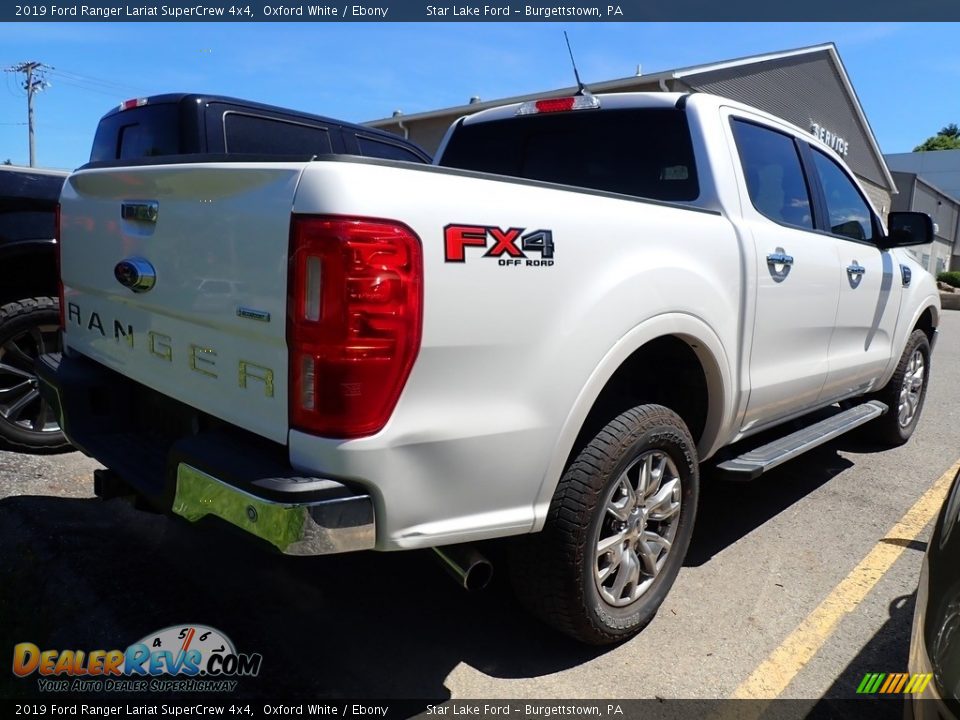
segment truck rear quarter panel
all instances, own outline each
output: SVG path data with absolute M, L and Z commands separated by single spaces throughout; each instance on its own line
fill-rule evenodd
M 368 485 L 377 500 L 379 549 L 391 549 L 467 541 L 535 529 L 548 504 L 579 427 L 606 381 L 633 350 L 663 334 L 679 334 L 712 358 L 725 387 L 731 387 L 740 316 L 741 257 L 731 224 L 717 213 L 430 168 L 418 170 L 366 162 L 316 162 L 304 171 L 294 206 L 294 213 L 333 214 L 403 220 L 422 240 L 424 263 L 424 320 L 421 350 L 389 425 L 375 436 L 345 442 L 290 431 L 291 462 L 305 472 L 321 470 Z M 490 254 L 500 238 L 518 229 L 518 236 L 548 230 L 555 246 L 551 265 L 537 252 Z M 450 261 L 445 250 L 445 228 L 459 225 L 489 228 L 481 245 L 465 247 L 462 262 Z M 733 417 L 732 394 L 718 393 L 718 406 L 711 409 L 707 432 L 715 433 Z M 703 437 L 700 445 L 710 447 L 713 438 Z

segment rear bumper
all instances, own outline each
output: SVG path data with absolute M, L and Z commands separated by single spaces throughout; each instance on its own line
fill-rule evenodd
M 376 527 L 373 501 L 370 495 L 335 479 L 303 476 L 288 464 L 286 448 L 228 426 L 196 410 L 158 394 L 79 355 L 42 355 L 37 366 L 41 392 L 58 416 L 61 426 L 73 444 L 106 466 L 125 485 L 161 511 L 172 512 L 194 523 L 209 516 L 218 518 L 266 542 L 287 555 L 316 555 L 371 549 L 376 545 Z
M 269 500 L 233 486 L 182 462 L 177 469 L 176 491 L 172 508 L 174 513 L 194 522 L 210 515 L 218 517 L 272 544 L 285 554 L 298 555 L 318 555 L 370 549 L 375 546 L 375 526 L 372 501 L 368 495 L 350 496 L 310 502 L 284 502 Z M 325 484 L 332 481 L 308 479 L 306 483 Z

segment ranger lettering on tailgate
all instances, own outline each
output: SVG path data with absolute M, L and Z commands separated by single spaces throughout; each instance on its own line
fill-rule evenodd
M 163 361 L 173 363 L 185 353 L 188 366 L 192 371 L 214 378 L 220 377 L 217 366 L 217 353 L 215 349 L 194 343 L 189 343 L 184 350 L 174 351 L 174 337 L 154 331 L 147 331 L 146 336 L 146 349 L 148 354 Z M 238 360 L 237 365 L 238 386 L 245 389 L 249 387 L 251 381 L 257 381 L 262 384 L 264 395 L 269 398 L 274 398 L 274 371 L 270 368 L 244 360 Z M 86 317 L 86 321 L 79 305 L 71 302 L 67 304 L 67 322 L 91 332 L 97 332 L 104 337 L 108 337 L 103 321 L 97 312 L 90 312 Z M 135 349 L 135 332 L 132 324 L 126 324 L 117 319 L 113 319 L 112 324 L 114 338 L 118 344 L 124 342 L 131 350 Z

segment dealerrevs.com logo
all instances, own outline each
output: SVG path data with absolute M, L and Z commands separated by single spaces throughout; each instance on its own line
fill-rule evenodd
M 263 657 L 258 653 L 238 653 L 233 643 L 225 634 L 211 627 L 193 624 L 167 627 L 130 645 L 124 650 L 106 650 L 42 649 L 32 642 L 21 642 L 14 647 L 13 672 L 17 677 L 26 678 L 37 675 L 38 690 L 46 692 L 116 692 L 164 691 L 233 692 L 237 687 L 239 677 L 256 677 L 259 673 Z

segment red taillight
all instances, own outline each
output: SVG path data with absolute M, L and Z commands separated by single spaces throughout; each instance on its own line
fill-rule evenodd
M 291 428 L 323 436 L 347 438 L 374 434 L 383 428 L 394 409 L 419 351 L 422 320 L 422 252 L 419 238 L 405 225 L 376 219 L 292 215 L 288 284 L 289 415 Z
M 59 308 L 59 322 L 61 331 L 65 333 L 65 318 L 66 312 L 64 287 L 62 279 L 61 262 L 61 208 L 59 202 L 55 208 L 55 222 L 54 235 L 56 247 L 55 258 L 56 256 L 56 267 L 58 288 Z

